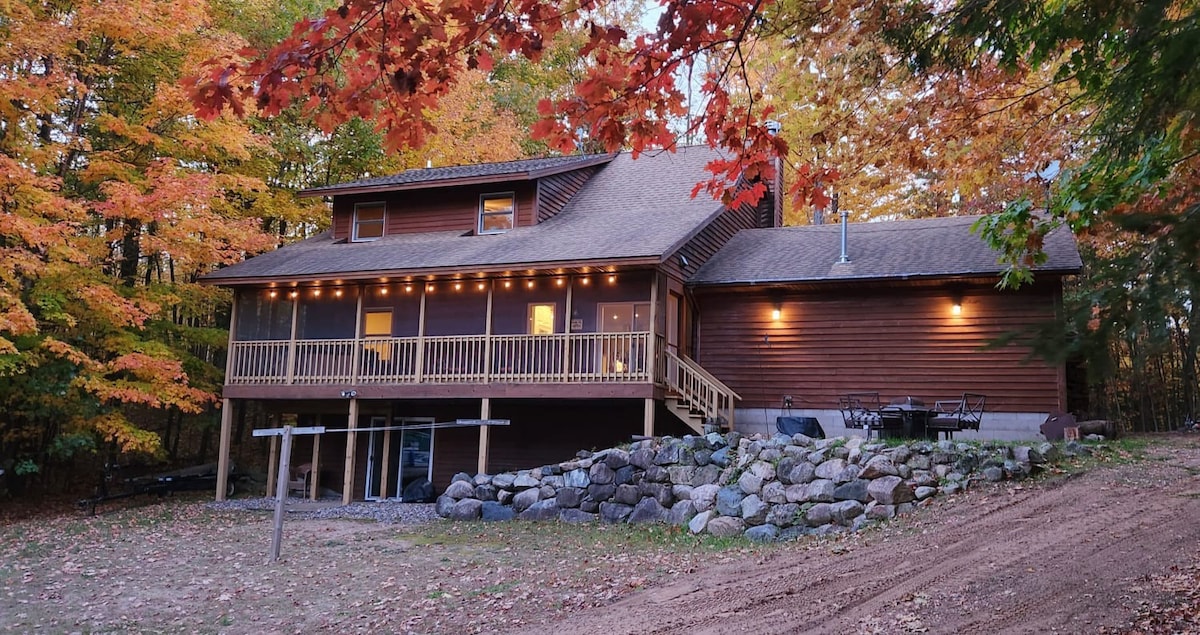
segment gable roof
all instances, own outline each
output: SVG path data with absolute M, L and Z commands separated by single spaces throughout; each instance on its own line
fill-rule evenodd
M 393 191 L 503 181 L 522 181 L 610 162 L 616 155 L 608 154 L 574 155 L 457 166 L 406 170 L 398 174 L 364 179 L 345 183 L 306 189 L 298 192 L 298 196 L 309 197 L 343 194 Z
M 629 153 L 616 154 L 596 172 L 559 214 L 534 226 L 521 226 L 500 234 L 475 235 L 461 231 L 386 235 L 378 240 L 357 243 L 332 240 L 329 232 L 249 259 L 206 275 L 203 280 L 220 284 L 238 284 L 277 280 L 317 279 L 409 275 L 457 271 L 500 271 L 533 268 L 617 264 L 657 264 L 678 244 L 723 211 L 723 204 L 705 195 L 691 196 L 692 188 L 706 176 L 705 165 L 719 155 L 708 147 L 692 146 L 674 152 L 644 153 L 635 161 Z
M 689 279 L 693 285 L 718 285 L 853 281 L 947 277 L 993 276 L 1002 272 L 997 253 L 969 229 L 980 216 L 964 216 L 884 222 L 851 223 L 848 227 L 847 251 L 851 262 L 839 265 L 841 228 L 839 224 L 747 230 L 740 231 Z M 1045 237 L 1044 249 L 1048 257 L 1046 262 L 1033 268 L 1035 272 L 1077 273 L 1082 265 L 1073 237 L 1068 228 L 1055 229 Z

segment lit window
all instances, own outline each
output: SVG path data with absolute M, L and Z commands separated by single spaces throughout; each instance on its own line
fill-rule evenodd
M 480 196 L 480 205 L 478 229 L 478 234 L 485 234 L 502 233 L 513 228 L 515 219 L 515 200 L 512 192 L 502 194 L 485 194 Z
M 353 231 L 352 240 L 356 242 L 374 240 L 383 236 L 385 221 L 385 204 L 380 202 L 356 204 L 354 208 Z
M 528 313 L 528 333 L 533 335 L 548 334 L 554 334 L 555 318 L 555 311 L 556 305 L 552 303 L 545 304 L 541 303 L 538 304 L 529 304 Z

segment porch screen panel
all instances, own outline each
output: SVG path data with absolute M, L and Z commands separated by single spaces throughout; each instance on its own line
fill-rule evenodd
M 237 318 L 235 328 L 235 341 L 288 340 L 290 337 L 292 306 L 293 300 L 289 299 L 286 293 L 276 291 L 276 297 L 272 298 L 269 291 L 237 291 Z

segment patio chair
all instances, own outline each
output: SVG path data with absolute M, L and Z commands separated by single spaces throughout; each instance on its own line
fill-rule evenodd
M 928 421 L 927 429 L 935 434 L 940 432 L 946 434 L 946 439 L 953 439 L 953 433 L 965 430 L 979 430 L 982 416 L 985 406 L 986 396 L 978 393 L 963 393 L 962 397 L 957 400 L 936 401 L 934 416 Z
M 881 415 L 881 404 L 878 392 L 870 393 L 850 393 L 839 397 L 839 406 L 847 429 L 856 428 L 865 429 L 868 439 L 872 430 L 883 431 L 883 421 Z

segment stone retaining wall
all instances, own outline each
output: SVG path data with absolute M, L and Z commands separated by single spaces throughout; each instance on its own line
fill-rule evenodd
M 582 451 L 577 459 L 530 470 L 492 475 L 458 474 L 437 502 L 437 514 L 450 519 L 496 521 L 514 519 L 589 522 L 669 523 L 688 526 L 691 532 L 727 536 L 743 534 L 749 539 L 764 541 L 857 530 L 869 522 L 903 514 L 930 497 L 962 491 L 975 482 L 1023 478 L 1062 456 L 1087 452 L 1087 448 L 1074 443 L 1059 447 L 1050 443 L 1013 446 L 993 444 L 917 441 L 895 447 L 857 437 L 814 439 L 802 435 L 747 438 L 733 432 L 703 436 L 667 437 L 637 441 L 628 449 L 614 448 L 592 453 Z

